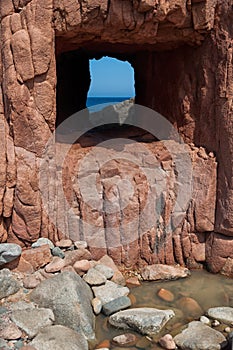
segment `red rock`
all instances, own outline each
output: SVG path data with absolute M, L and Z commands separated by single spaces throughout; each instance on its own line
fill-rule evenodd
M 63 239 L 61 240 L 56 242 L 56 246 L 62 248 L 70 248 L 72 246 L 73 242 L 69 239 Z
M 88 250 L 84 249 L 77 249 L 79 250 L 69 251 L 65 252 L 65 256 L 64 260 L 65 266 L 73 266 L 75 262 L 82 260 L 91 260 L 92 257 L 90 252 Z
M 170 302 L 172 302 L 174 300 L 174 296 L 173 293 L 166 289 L 161 288 L 158 292 L 159 293 L 157 293 L 159 297 L 163 300 Z
M 87 260 L 79 260 L 81 261 L 76 261 L 73 266 L 73 267 L 77 273 L 82 272 L 87 272 L 92 266 L 91 262 Z
M 44 266 L 49 263 L 52 259 L 52 257 L 50 249 L 48 245 L 44 245 L 37 248 L 28 249 L 23 251 L 22 253 L 22 257 L 29 263 L 33 266 L 34 270 L 38 270 L 39 268 Z
M 126 280 L 126 284 L 128 285 L 135 286 L 140 286 L 141 284 L 138 278 L 139 277 L 134 276 L 132 277 L 131 277 Z
M 60 271 L 65 267 L 65 263 L 64 259 L 55 256 L 49 264 L 45 266 L 45 271 L 48 273 L 52 273 Z
M 16 272 L 18 272 L 30 274 L 34 272 L 34 269 L 31 263 L 27 261 L 21 256 L 19 258 L 9 263 L 4 265 L 4 267 L 8 268 L 13 271 Z
M 109 340 L 105 340 L 103 341 L 97 345 L 96 349 L 110 348 L 110 341 Z
M 18 327 L 13 323 L 10 323 L 10 324 L 3 328 L 0 332 L 0 337 L 4 339 L 11 340 L 15 340 L 21 338 L 22 334 L 22 333 Z

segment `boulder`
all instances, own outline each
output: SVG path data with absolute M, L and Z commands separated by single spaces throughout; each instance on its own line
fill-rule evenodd
M 222 348 L 226 345 L 226 338 L 219 332 L 213 329 L 199 321 L 193 321 L 188 324 L 188 327 L 175 337 L 174 339 L 177 346 L 184 350 L 190 349 L 188 350 L 218 350 Z
M 42 308 L 34 308 L 36 309 L 32 309 L 20 310 L 12 312 L 11 319 L 18 327 L 22 330 L 31 338 L 32 338 L 36 335 L 37 335 L 41 328 L 52 325 L 54 321 L 54 315 L 52 311 L 53 310 Z
M 0 271 L 0 300 L 3 298 L 7 297 L 18 292 L 20 288 L 20 283 L 15 279 L 14 279 L 12 274 L 9 269 L 4 269 Z
M 33 243 L 31 247 L 34 248 L 36 248 L 46 244 L 49 245 L 50 249 L 53 249 L 54 247 L 54 245 L 52 241 L 47 238 L 44 238 L 43 237 L 39 238 L 36 242 Z
M 210 318 L 215 319 L 221 322 L 231 325 L 233 325 L 233 308 L 231 307 L 216 307 L 208 309 L 207 314 Z
M 30 345 L 34 346 L 36 350 L 62 350 L 88 350 L 88 345 L 87 341 L 81 332 L 76 332 L 73 330 L 68 328 L 61 325 L 56 325 L 54 326 L 46 327 L 40 331 L 30 344 Z
M 40 283 L 32 292 L 30 296 L 31 300 L 38 304 L 41 307 L 50 308 L 53 310 L 55 317 L 55 324 L 66 326 L 79 332 L 83 332 L 87 339 L 94 339 L 95 337 L 94 329 L 95 323 L 95 317 L 92 310 L 91 301 L 93 297 L 90 287 L 86 284 L 80 276 L 74 272 L 65 271 L 55 276 Z
M 89 285 L 93 286 L 97 286 L 105 284 L 107 280 L 105 276 L 100 272 L 94 268 L 90 268 L 86 274 L 85 274 L 83 278 Z
M 118 312 L 110 316 L 109 320 L 110 324 L 118 328 L 127 329 L 131 329 L 140 333 L 144 335 L 151 335 L 159 333 L 164 326 L 171 318 L 175 316 L 174 312 L 171 310 L 162 310 L 154 308 L 135 308 Z
M 101 301 L 103 305 L 122 296 L 127 296 L 129 293 L 130 292 L 128 288 L 126 287 L 121 286 L 111 281 L 107 281 L 105 285 L 96 287 L 93 287 L 93 291 L 96 298 L 97 296 Z
M 16 244 L 10 243 L 3 243 L 1 244 L 0 245 L 0 266 L 10 262 L 14 260 L 20 256 L 22 252 L 22 250 L 20 246 Z
M 184 278 L 190 275 L 190 271 L 186 268 L 179 266 L 180 265 L 174 266 L 159 264 L 153 264 L 155 265 L 150 265 L 142 268 L 141 271 L 141 275 L 143 279 L 144 280 L 148 281 L 165 280 L 175 280 L 180 278 Z
M 102 312 L 107 316 L 111 315 L 112 314 L 121 310 L 123 310 L 131 306 L 131 299 L 126 296 L 122 296 L 107 303 L 103 305 L 103 309 Z

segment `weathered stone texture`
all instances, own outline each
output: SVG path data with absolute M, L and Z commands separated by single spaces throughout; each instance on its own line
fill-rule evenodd
M 181 0 L 165 1 L 137 0 L 133 1 L 103 0 L 74 1 L 70 0 L 2 0 L 0 4 L 0 149 L 0 242 L 10 241 L 28 245 L 42 236 L 57 241 L 63 237 L 63 229 L 68 230 L 70 237 L 81 238 L 87 234 L 71 214 L 70 203 L 76 215 L 94 223 L 91 239 L 93 246 L 97 245 L 100 249 L 92 249 L 96 258 L 108 252 L 118 264 L 123 263 L 128 266 L 140 264 L 163 263 L 172 264 L 176 262 L 194 267 L 206 261 L 213 272 L 231 271 L 233 224 L 233 195 L 232 190 L 233 160 L 232 98 L 233 94 L 232 43 L 233 38 L 232 23 L 233 15 L 231 2 L 216 0 L 190 1 Z M 80 69 L 76 71 L 79 106 L 83 105 L 89 82 L 88 59 L 107 54 L 129 61 L 135 69 L 136 102 L 154 109 L 169 119 L 190 146 L 193 169 L 193 192 L 189 207 L 181 210 L 185 217 L 173 233 L 165 229 L 174 200 L 175 189 L 174 185 L 175 171 L 164 150 L 161 151 L 160 165 L 169 177 L 166 204 L 158 225 L 153 224 L 148 231 L 145 224 L 153 220 L 150 214 L 153 207 L 153 189 L 149 188 L 151 200 L 139 223 L 137 219 L 142 210 L 148 190 L 146 179 L 137 168 L 128 164 L 110 164 L 108 168 L 103 169 L 98 183 L 100 195 L 112 198 L 114 194 L 113 187 L 119 175 L 130 180 L 136 190 L 127 209 L 122 211 L 120 198 L 116 202 L 121 214 L 103 216 L 97 211 L 93 212 L 83 200 L 78 186 L 72 187 L 70 175 L 74 176 L 73 165 L 77 160 L 71 151 L 69 162 L 63 173 L 55 165 L 55 153 L 59 154 L 59 144 L 56 150 L 52 148 L 50 154 L 43 167 L 44 172 L 41 181 L 48 189 L 46 196 L 47 207 L 42 204 L 38 173 L 44 148 L 55 127 L 56 121 L 56 84 L 57 80 L 56 63 L 64 52 L 80 49 L 85 51 L 85 61 Z M 75 145 L 74 150 L 78 155 L 78 161 L 90 148 Z M 153 154 L 160 149 L 160 143 L 153 142 L 144 144 Z M 110 226 L 116 228 L 113 247 L 109 246 L 106 238 L 111 232 Z M 85 174 L 86 188 L 97 170 L 93 167 L 92 174 Z M 62 190 L 58 185 L 62 177 L 68 202 L 64 201 Z M 129 243 L 123 240 L 134 232 Z M 135 215 L 132 225 L 126 226 Z

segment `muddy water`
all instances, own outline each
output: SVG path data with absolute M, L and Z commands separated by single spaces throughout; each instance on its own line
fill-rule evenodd
M 160 334 L 156 336 L 150 341 L 136 333 L 139 342 L 136 347 L 127 347 L 127 349 L 161 349 L 157 344 L 158 339 L 163 335 L 167 333 L 174 335 L 179 333 L 184 325 L 193 320 L 197 320 L 200 316 L 204 314 L 208 308 L 219 306 L 229 306 L 233 307 L 233 280 L 220 275 L 214 275 L 204 271 L 192 271 L 191 277 L 175 281 L 161 282 L 144 282 L 140 287 L 131 288 L 131 292 L 130 296 L 133 303 L 132 307 L 153 307 L 161 309 L 173 309 L 176 315 L 173 319 L 169 321 Z M 97 323 L 96 327 L 98 343 L 100 343 L 104 340 L 111 340 L 114 336 L 128 332 L 120 329 L 115 329 L 108 324 L 108 318 L 101 315 L 97 316 Z M 157 294 L 161 288 L 171 291 L 175 299 L 171 302 L 163 301 Z M 220 324 L 218 330 L 223 330 L 224 326 Z M 194 302 L 186 298 L 191 298 L 197 302 L 200 307 Z M 111 349 L 117 349 L 116 347 L 110 346 Z M 182 301 L 186 300 L 185 304 Z

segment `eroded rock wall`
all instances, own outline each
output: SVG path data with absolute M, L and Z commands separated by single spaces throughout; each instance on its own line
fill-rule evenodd
M 73 50 L 82 50 L 91 57 L 100 57 L 103 53 L 128 59 L 135 68 L 136 102 L 153 108 L 168 118 L 179 131 L 187 143 L 193 144 L 190 149 L 194 166 L 194 188 L 193 197 L 182 225 L 163 242 L 158 231 L 146 232 L 128 246 L 108 251 L 118 263 L 133 265 L 140 261 L 144 263 L 158 262 L 187 264 L 195 266 L 206 261 L 213 272 L 226 271 L 232 268 L 233 251 L 232 246 L 233 209 L 232 192 L 233 165 L 232 156 L 232 39 L 232 2 L 227 0 L 186 1 L 182 0 L 166 1 L 161 0 L 109 1 L 31 0 L 5 0 L 0 2 L 1 29 L 0 36 L 1 45 L 0 60 L 0 143 L 1 147 L 0 188 L 0 241 L 15 241 L 23 245 L 29 245 L 40 236 L 48 237 L 55 241 L 62 237 L 62 232 L 56 229 L 56 221 L 67 208 L 60 200 L 59 190 L 56 186 L 59 173 L 51 153 L 44 180 L 52 183 L 47 196 L 54 223 L 49 220 L 42 204 L 38 175 L 42 152 L 55 127 L 56 119 L 56 55 Z M 76 202 L 84 205 L 77 195 Z M 70 221 L 71 232 L 75 228 Z M 216 160 L 218 164 L 218 171 L 216 175 Z M 80 156 L 85 151 L 79 150 Z M 152 148 L 158 147 L 152 143 Z

